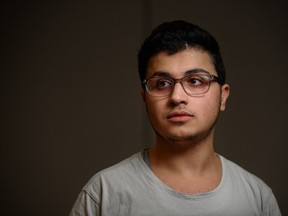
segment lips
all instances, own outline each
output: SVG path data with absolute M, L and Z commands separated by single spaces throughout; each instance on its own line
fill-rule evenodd
M 194 115 L 186 111 L 172 111 L 167 117 L 168 120 L 175 122 L 183 122 L 187 121 L 193 117 L 194 117 Z

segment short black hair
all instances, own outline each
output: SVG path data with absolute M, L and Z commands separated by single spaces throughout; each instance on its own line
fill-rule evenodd
M 222 86 L 226 81 L 226 74 L 224 64 L 220 52 L 220 48 L 215 38 L 209 33 L 205 30 L 201 28 L 197 25 L 192 24 L 182 20 L 175 20 L 177 21 L 165 22 L 161 24 L 153 30 L 149 37 L 144 41 L 138 54 L 138 70 L 142 84 L 144 81 L 146 76 L 148 61 L 149 63 L 150 58 L 162 51 L 166 52 L 170 55 L 176 54 L 176 53 L 185 49 L 188 47 L 193 48 L 197 48 L 207 52 L 210 56 L 212 60 L 219 79 L 219 82 Z

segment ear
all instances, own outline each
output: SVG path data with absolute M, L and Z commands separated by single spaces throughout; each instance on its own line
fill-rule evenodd
M 224 111 L 226 106 L 226 103 L 230 93 L 230 86 L 227 84 L 223 84 L 225 85 L 221 86 L 221 98 L 220 111 Z

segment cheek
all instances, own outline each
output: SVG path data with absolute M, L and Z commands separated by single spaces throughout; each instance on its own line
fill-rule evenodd
M 155 103 L 157 102 L 152 102 L 146 101 L 146 107 L 147 113 L 150 119 L 158 118 L 162 115 L 161 110 L 163 111 L 163 109 L 161 109 L 161 104 Z
M 203 98 L 203 99 L 198 105 L 198 114 L 204 117 L 209 121 L 210 118 L 213 121 L 216 117 L 217 119 L 218 114 L 220 110 L 220 103 L 221 105 L 220 96 L 218 95 L 211 95 L 211 96 Z
M 165 118 L 165 114 L 164 107 L 165 106 L 164 101 L 158 100 L 156 101 L 149 99 L 146 98 L 146 110 L 149 120 L 153 127 L 157 126 L 161 121 L 161 119 Z

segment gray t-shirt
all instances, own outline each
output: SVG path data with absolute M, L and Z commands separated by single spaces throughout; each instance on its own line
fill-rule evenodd
M 230 216 L 235 215 L 240 216 L 269 216 L 280 216 L 281 214 L 276 200 L 270 188 L 261 180 L 243 169 L 234 163 L 220 156 L 223 172 L 221 182 L 218 187 L 211 191 L 206 193 L 196 194 L 187 194 L 179 193 L 170 188 L 162 182 L 156 177 L 143 158 L 143 152 L 140 152 L 121 162 L 113 166 L 103 170 L 93 176 L 80 193 L 70 213 L 70 216 L 80 215 L 85 216 L 99 215 L 106 216 L 127 216 L 131 215 L 136 216 L 142 216 L 147 215 L 152 216 L 205 216 Z

